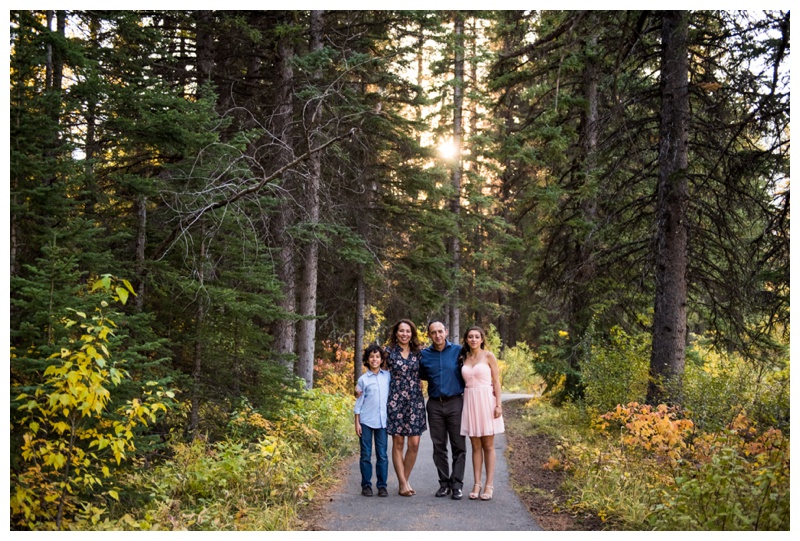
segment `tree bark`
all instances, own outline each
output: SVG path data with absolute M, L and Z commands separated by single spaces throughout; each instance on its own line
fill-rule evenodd
M 147 198 L 143 195 L 139 194 L 136 199 L 137 221 L 137 231 L 135 251 L 135 274 L 137 278 L 137 282 L 135 302 L 135 308 L 137 312 L 141 312 L 144 306 L 146 282 L 145 261 L 147 214 Z
M 597 193 L 593 185 L 596 163 L 596 151 L 598 135 L 598 73 L 597 64 L 590 51 L 598 43 L 595 35 L 587 41 L 587 55 L 583 78 L 583 92 L 586 104 L 582 117 L 580 143 L 580 170 L 576 196 L 580 197 L 580 213 L 583 223 L 575 230 L 574 277 L 572 282 L 568 316 L 569 338 L 572 345 L 569 360 L 571 372 L 567 377 L 564 387 L 568 395 L 577 396 L 582 394 L 580 371 L 580 361 L 588 352 L 582 347 L 583 341 L 591 322 L 591 290 L 596 274 L 593 258 L 595 249 L 593 236 L 597 217 Z
M 358 379 L 362 373 L 362 362 L 361 355 L 364 345 L 364 339 L 365 331 L 364 327 L 365 307 L 365 297 L 364 270 L 363 265 L 358 265 L 356 311 L 354 346 L 354 356 L 353 363 L 354 367 L 353 376 L 353 385 L 357 383 Z
M 198 437 L 197 431 L 199 426 L 200 416 L 199 412 L 201 399 L 202 359 L 203 351 L 203 331 L 205 315 L 204 288 L 204 274 L 206 257 L 205 232 L 201 231 L 203 237 L 201 241 L 199 259 L 197 267 L 198 277 L 198 287 L 196 299 L 195 326 L 195 333 L 193 353 L 193 363 L 190 419 L 188 428 L 189 436 Z
M 285 191 L 280 201 L 277 215 L 273 225 L 273 231 L 279 247 L 277 273 L 282 286 L 283 297 L 279 304 L 285 314 L 295 314 L 297 305 L 296 300 L 297 292 L 294 240 L 287 231 L 294 224 L 292 171 L 285 171 L 283 184 Z M 293 139 L 291 135 L 291 125 L 294 117 L 293 96 L 294 75 L 292 64 L 294 53 L 291 43 L 283 39 L 278 46 L 280 61 L 280 86 L 277 98 L 278 103 L 274 126 L 276 139 L 280 142 L 281 148 L 278 154 L 281 166 L 291 163 L 293 154 Z M 296 320 L 287 316 L 279 320 L 273 325 L 272 333 L 275 338 L 275 349 L 287 368 L 293 368 L 293 356 L 295 352 Z
M 454 230 L 449 247 L 452 258 L 452 276 L 454 283 L 449 300 L 450 340 L 457 344 L 460 336 L 460 305 L 459 290 L 460 256 L 459 227 L 461 183 L 462 171 L 461 156 L 464 76 L 464 21 L 461 13 L 456 11 L 454 23 L 455 44 L 454 85 L 453 143 L 455 154 L 452 172 L 452 183 L 454 194 L 450 204 L 454 219 Z
M 662 26 L 662 47 L 661 86 L 662 98 L 659 161 L 657 224 L 655 244 L 655 308 L 653 326 L 653 338 L 647 401 L 652 404 L 664 401 L 680 402 L 680 390 L 685 361 L 687 286 L 686 280 L 687 258 L 687 233 L 686 218 L 688 199 L 688 120 L 689 116 L 688 95 L 688 16 L 686 11 L 664 11 Z
M 296 375 L 304 379 L 307 390 L 313 387 L 313 370 L 315 343 L 319 245 L 316 239 L 320 208 L 319 196 L 321 177 L 321 154 L 314 153 L 309 156 L 309 177 L 305 187 L 306 197 L 306 221 L 311 233 L 303 251 L 304 264 L 302 269 L 301 286 L 299 293 L 299 310 L 302 317 L 298 325 L 298 337 Z M 323 11 L 315 10 L 310 13 L 310 52 L 316 52 L 322 49 Z M 316 106 L 309 107 L 306 122 L 308 153 L 313 148 L 314 130 L 319 122 L 318 115 L 321 110 L 321 104 L 317 102 Z M 313 77 L 314 83 L 318 82 L 322 75 L 318 72 Z

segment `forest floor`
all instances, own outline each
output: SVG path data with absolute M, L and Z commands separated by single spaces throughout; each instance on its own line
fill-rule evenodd
M 523 418 L 524 406 L 522 402 L 514 401 L 504 406 L 504 419 L 506 423 L 507 459 L 509 474 L 512 486 L 532 515 L 544 531 L 592 531 L 604 529 L 604 523 L 596 516 L 588 513 L 572 514 L 565 510 L 567 497 L 562 487 L 566 477 L 566 472 L 546 469 L 542 467 L 554 453 L 557 442 L 542 434 L 533 434 L 527 429 Z

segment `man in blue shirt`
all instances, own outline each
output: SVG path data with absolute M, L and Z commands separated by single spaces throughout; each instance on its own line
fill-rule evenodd
M 426 406 L 431 439 L 434 447 L 433 459 L 438 471 L 440 488 L 436 493 L 437 498 L 451 495 L 452 499 L 460 500 L 463 496 L 462 492 L 466 455 L 466 438 L 460 434 L 463 402 L 464 383 L 458 364 L 458 358 L 462 347 L 447 340 L 447 330 L 443 322 L 434 320 L 428 326 L 428 335 L 433 345 L 421 350 L 422 358 L 420 362 L 420 377 L 428 382 L 428 400 Z M 448 438 L 452 455 L 452 469 L 448 463 Z

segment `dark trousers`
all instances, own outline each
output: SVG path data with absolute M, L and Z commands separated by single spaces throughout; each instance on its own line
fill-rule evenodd
M 440 401 L 435 398 L 429 398 L 426 406 L 429 430 L 433 445 L 433 459 L 438 471 L 440 486 L 455 489 L 461 489 L 463 485 L 466 455 L 466 438 L 460 434 L 463 401 L 463 397 L 455 397 L 445 401 Z M 452 469 L 448 463 L 448 454 L 447 443 L 449 439 L 452 456 Z
M 361 486 L 363 487 L 372 485 L 372 467 L 371 454 L 374 440 L 375 451 L 377 459 L 375 469 L 377 479 L 376 488 L 386 488 L 388 475 L 388 456 L 387 452 L 388 442 L 387 428 L 375 429 L 361 423 L 362 434 L 360 441 L 360 469 L 362 477 Z

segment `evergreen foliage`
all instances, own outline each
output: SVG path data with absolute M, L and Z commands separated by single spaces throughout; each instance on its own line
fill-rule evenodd
M 179 405 L 125 435 L 138 464 L 164 463 L 177 454 L 202 464 L 209 449 L 237 449 L 229 422 L 232 413 L 249 407 L 268 424 L 317 410 L 306 402 L 349 388 L 339 366 L 361 357 L 343 354 L 328 364 L 330 351 L 359 350 L 404 317 L 424 326 L 432 317 L 489 327 L 508 375 L 520 389 L 544 385 L 554 404 L 582 403 L 600 411 L 642 396 L 642 356 L 664 348 L 653 343 L 656 282 L 662 104 L 663 13 L 650 11 L 441 11 L 11 10 L 10 15 L 10 306 L 11 384 L 18 396 L 54 390 L 53 368 L 80 351 L 70 313 L 92 314 L 97 304 L 92 284 L 124 277 L 114 333 L 104 337 L 106 348 L 127 364 L 112 393 L 114 405 L 140 399 L 142 383 L 175 389 Z M 687 361 L 685 384 L 661 398 L 695 409 L 696 423 L 713 431 L 735 404 L 745 405 L 756 422 L 788 431 L 789 241 L 789 12 L 687 11 L 689 69 L 686 221 Z M 12 405 L 11 464 L 15 489 L 34 490 L 30 459 L 67 432 L 34 441 L 16 400 Z M 63 502 L 61 519 L 20 492 L 14 528 L 65 527 L 91 483 Z M 122 418 L 104 409 L 84 430 L 106 429 Z M 747 394 L 723 391 L 737 377 L 758 389 Z M 58 423 L 56 411 L 40 406 L 39 426 Z M 460 155 L 443 156 L 439 146 L 455 136 Z M 100 509 L 111 503 L 99 492 L 86 509 Z M 46 487 L 60 471 L 35 471 Z M 705 388 L 730 398 L 714 404 Z

